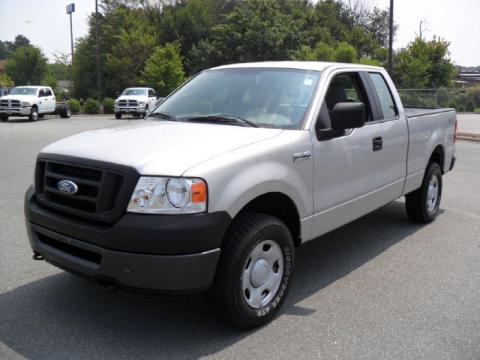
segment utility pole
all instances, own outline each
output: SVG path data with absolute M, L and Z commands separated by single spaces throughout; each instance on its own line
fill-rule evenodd
M 97 81 L 97 95 L 99 99 L 101 98 L 100 81 L 100 68 L 99 47 L 99 28 L 98 7 L 98 0 L 95 0 L 95 6 L 96 26 L 96 61 Z
M 391 76 L 392 74 L 393 63 L 392 65 L 393 58 L 393 20 L 394 4 L 394 0 L 390 0 L 390 6 L 389 13 L 390 11 L 389 18 L 389 38 L 388 59 L 388 71 Z

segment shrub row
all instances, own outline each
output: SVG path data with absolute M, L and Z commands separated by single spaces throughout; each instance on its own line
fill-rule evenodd
M 82 110 L 81 102 L 77 99 L 71 99 L 67 101 L 68 104 L 72 113 L 75 114 L 82 112 L 86 114 L 101 114 L 99 113 L 108 114 L 114 114 L 114 106 L 115 100 L 112 98 L 104 98 L 101 104 L 97 99 L 89 98 L 84 102 Z

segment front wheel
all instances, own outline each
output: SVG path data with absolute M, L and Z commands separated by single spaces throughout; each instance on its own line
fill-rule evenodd
M 411 220 L 422 223 L 429 223 L 433 221 L 438 214 L 440 206 L 442 191 L 442 174 L 440 166 L 434 162 L 430 162 L 427 167 L 421 187 L 414 191 L 406 195 L 406 208 L 407 214 Z
M 9 116 L 7 115 L 2 115 L 4 114 L 0 115 L 0 121 L 4 122 L 7 121 L 8 121 Z
M 115 113 L 115 118 L 117 119 L 121 119 L 122 118 L 122 114 L 120 113 Z
M 32 121 L 37 121 L 39 116 L 38 111 L 39 110 L 35 107 L 32 107 L 31 110 L 29 117 L 29 120 Z
M 222 254 L 218 265 L 214 282 L 209 293 L 209 299 L 214 309 L 219 316 L 228 322 L 238 327 L 246 329 L 253 328 L 264 324 L 274 317 L 284 300 L 291 285 L 294 262 L 294 246 L 290 232 L 283 222 L 274 217 L 265 214 L 255 213 L 240 214 L 234 221 L 226 235 L 222 247 Z

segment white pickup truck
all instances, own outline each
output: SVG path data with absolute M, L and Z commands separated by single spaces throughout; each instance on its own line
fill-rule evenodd
M 115 105 L 114 110 L 116 119 L 121 119 L 122 115 L 127 114 L 135 116 L 140 116 L 145 117 L 151 109 L 155 107 L 157 102 L 157 98 L 154 90 L 151 88 L 135 87 L 137 88 L 129 88 L 125 89 L 119 97 L 115 101 Z
M 106 288 L 116 287 L 173 293 L 187 293 L 207 291 L 213 306 L 223 318 L 240 327 L 251 328 L 270 320 L 283 302 L 292 282 L 296 247 L 360 217 L 402 196 L 406 197 L 406 212 L 413 221 L 424 223 L 432 222 L 438 214 L 442 192 L 442 176 L 454 167 L 456 115 L 453 109 L 404 109 L 393 83 L 384 68 L 368 66 L 320 62 L 266 62 L 223 66 L 201 72 L 170 95 L 143 121 L 78 134 L 48 146 L 38 155 L 34 185 L 27 192 L 25 200 L 26 224 L 35 259 L 44 259 L 59 267 L 93 279 Z
M 43 117 L 48 114 L 58 114 L 63 118 L 70 118 L 70 110 L 66 104 L 57 104 L 53 90 L 49 87 L 43 86 L 20 86 L 12 89 L 9 94 L 0 98 L 0 121 L 7 121 L 9 117 L 28 117 L 30 121 L 35 121 Z

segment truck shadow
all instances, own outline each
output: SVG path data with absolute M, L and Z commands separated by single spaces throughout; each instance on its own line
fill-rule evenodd
M 65 273 L 59 273 L 22 286 L 0 295 L 0 341 L 16 353 L 28 358 L 42 359 L 63 358 L 103 358 L 107 357 L 140 358 L 195 358 L 219 352 L 260 329 L 249 332 L 240 332 L 225 325 L 214 317 L 202 296 L 179 298 L 164 298 L 123 292 L 105 293 L 90 283 Z M 406 218 L 403 203 L 396 201 L 360 219 L 304 245 L 298 249 L 294 283 L 280 316 L 284 314 L 307 317 L 316 310 L 302 308 L 296 304 L 345 276 L 417 231 L 422 227 L 412 223 Z

